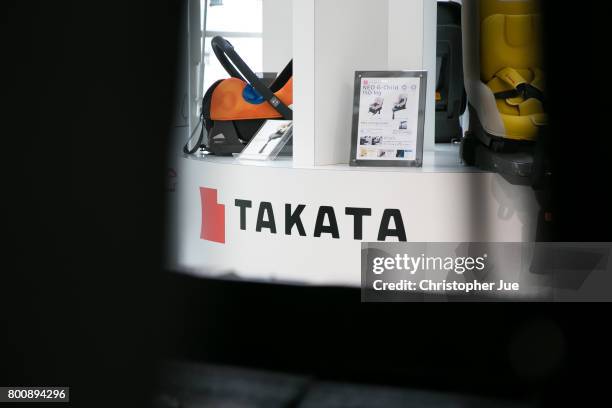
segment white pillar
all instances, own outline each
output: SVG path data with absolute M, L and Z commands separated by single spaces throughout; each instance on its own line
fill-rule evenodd
M 263 30 L 262 34 L 263 42 L 263 68 L 264 72 L 274 72 L 279 73 L 292 58 L 293 13 L 292 8 L 293 0 L 263 0 Z
M 294 112 L 293 117 L 294 121 L 293 140 L 293 164 L 297 167 L 312 167 L 315 163 L 315 153 L 314 149 L 315 143 L 315 84 L 314 71 L 315 49 L 315 0 L 293 0 L 293 26 L 294 84 L 293 90 Z
M 425 150 L 432 150 L 434 146 L 435 130 L 435 107 L 433 101 L 435 89 L 436 37 L 436 2 L 432 0 L 294 0 L 294 29 L 293 48 L 296 73 L 294 95 L 295 115 L 294 163 L 298 166 L 345 164 L 349 162 L 353 98 L 354 72 L 360 70 L 426 70 L 430 72 L 428 84 L 428 99 L 425 129 Z

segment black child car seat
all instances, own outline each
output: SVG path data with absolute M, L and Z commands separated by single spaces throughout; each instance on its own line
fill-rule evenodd
M 463 79 L 463 65 L 461 19 L 461 4 L 451 1 L 439 1 L 437 5 L 437 45 L 436 92 L 435 96 L 436 116 L 436 130 L 435 135 L 436 143 L 448 143 L 462 138 L 462 129 L 460 123 L 460 117 L 466 109 L 466 96 Z

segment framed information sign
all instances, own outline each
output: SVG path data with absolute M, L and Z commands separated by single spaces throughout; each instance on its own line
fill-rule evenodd
M 422 167 L 427 75 L 426 71 L 356 71 L 355 76 L 355 89 L 354 98 L 350 165 L 355 166 L 397 166 Z

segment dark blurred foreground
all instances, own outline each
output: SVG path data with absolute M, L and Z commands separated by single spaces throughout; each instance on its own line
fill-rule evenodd
M 176 64 L 178 1 L 45 2 L 8 0 L 1 12 L 3 63 L 10 71 L 2 75 L 2 125 L 3 202 L 8 202 L 2 225 L 4 234 L 0 294 L 1 385 L 70 385 L 72 406 L 97 407 L 122 406 L 139 407 L 183 397 L 227 400 L 225 406 L 271 406 L 261 395 L 277 399 L 283 396 L 282 384 L 299 384 L 293 406 L 324 406 L 323 399 L 344 403 L 396 397 L 405 406 L 419 406 L 415 401 L 436 401 L 426 405 L 470 406 L 463 401 L 510 401 L 516 404 L 587 406 L 606 390 L 610 359 L 609 313 L 606 305 L 545 304 L 453 305 L 361 305 L 358 290 L 291 287 L 193 279 L 166 273 L 162 269 L 165 155 Z M 550 89 L 555 161 L 555 234 L 562 241 L 611 241 L 609 189 L 609 87 L 601 50 L 605 48 L 609 15 L 599 1 L 566 7 L 546 1 L 556 18 L 547 20 Z M 185 365 L 159 366 L 166 360 L 183 361 Z

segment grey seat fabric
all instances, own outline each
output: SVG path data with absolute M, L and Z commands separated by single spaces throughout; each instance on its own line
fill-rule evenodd
M 152 405 L 156 408 L 191 408 L 202 407 L 225 408 L 271 408 L 292 406 L 300 399 L 310 380 L 306 377 L 255 370 L 222 366 L 173 362 L 164 364 L 161 371 L 160 389 Z
M 520 405 L 456 394 L 403 389 L 387 387 L 350 384 L 329 383 L 319 383 L 312 387 L 298 406 L 300 408 L 406 408 L 483 408 L 488 407 L 511 408 L 524 406 Z
M 273 408 L 279 407 L 296 408 L 449 408 L 483 408 L 487 407 L 516 408 L 530 406 L 525 404 L 511 403 L 466 395 L 359 384 L 322 382 L 310 377 L 276 373 L 272 372 L 222 366 L 181 363 L 170 363 L 163 366 L 160 389 L 153 404 L 155 408 Z

